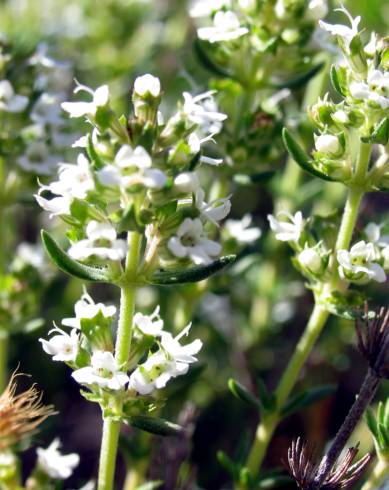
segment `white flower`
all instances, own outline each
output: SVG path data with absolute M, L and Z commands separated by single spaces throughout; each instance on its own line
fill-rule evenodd
M 81 327 L 81 319 L 91 319 L 95 317 L 100 313 L 107 319 L 113 319 L 116 313 L 116 307 L 112 305 L 108 306 L 102 303 L 94 303 L 94 302 L 90 295 L 84 292 L 79 300 L 75 304 L 74 309 L 76 317 L 72 318 L 65 318 L 61 321 L 62 325 L 78 329 L 82 328 Z
M 348 18 L 351 24 L 351 28 L 341 24 L 337 24 L 333 25 L 319 20 L 319 24 L 321 28 L 335 36 L 342 38 L 343 42 L 348 49 L 352 40 L 358 33 L 358 27 L 362 17 L 359 16 L 353 19 L 349 12 L 343 7 L 339 9 L 336 10 L 344 13 Z
M 146 74 L 135 79 L 134 86 L 134 93 L 139 96 L 143 97 L 149 94 L 155 98 L 156 98 L 160 95 L 161 87 L 160 80 L 156 77 L 155 77 L 150 74 Z
M 50 445 L 47 449 L 37 448 L 38 464 L 39 468 L 50 477 L 54 479 L 68 479 L 72 474 L 74 469 L 79 463 L 79 456 L 75 453 L 63 455 L 59 452 L 60 445 L 60 441 L 57 437 Z
M 299 254 L 297 258 L 299 262 L 303 267 L 307 269 L 313 273 L 319 273 L 322 269 L 322 261 L 320 255 L 317 250 L 318 249 L 311 247 L 313 248 L 306 248 L 301 252 Z
M 94 91 L 88 87 L 78 84 L 74 91 L 75 94 L 80 91 L 84 91 L 88 93 L 92 96 L 93 100 L 90 102 L 63 102 L 61 105 L 62 109 L 69 113 L 70 117 L 75 117 L 90 116 L 94 117 L 98 109 L 107 105 L 109 100 L 109 89 L 107 85 L 103 85 L 99 87 Z
M 87 226 L 86 231 L 87 238 L 72 245 L 68 251 L 69 255 L 76 260 L 84 260 L 90 257 L 96 257 L 100 259 L 116 260 L 121 260 L 125 257 L 127 250 L 127 245 L 125 240 L 117 239 L 116 230 L 108 223 L 100 223 L 96 221 L 90 221 Z
M 53 328 L 49 333 L 50 334 L 54 332 L 58 333 L 48 340 L 40 338 L 39 341 L 42 345 L 43 350 L 48 354 L 51 355 L 54 361 L 74 362 L 78 353 L 79 338 L 76 329 L 71 330 L 70 335 L 63 331 L 57 327 Z
M 365 100 L 379 106 L 383 109 L 387 109 L 389 106 L 389 73 L 384 73 L 377 69 L 368 71 L 367 83 L 363 82 L 354 82 L 350 84 L 349 88 L 351 96 L 358 100 Z
M 333 135 L 329 134 L 322 134 L 318 136 L 315 134 L 315 146 L 316 150 L 322 153 L 326 153 L 332 155 L 337 155 L 342 151 L 342 147 L 337 137 Z
M 107 388 L 113 390 L 119 390 L 123 389 L 129 380 L 128 375 L 124 372 L 120 371 L 115 359 L 112 353 L 107 351 L 97 351 L 92 355 L 91 362 L 91 366 L 84 367 L 77 370 L 72 373 L 72 376 L 78 383 L 88 385 L 97 385 L 102 388 Z
M 241 220 L 236 220 L 230 219 L 225 222 L 224 226 L 229 235 L 235 239 L 238 243 L 242 244 L 246 244 L 251 243 L 259 239 L 262 233 L 260 229 L 256 227 L 250 227 L 252 220 L 252 216 L 246 213 Z
M 51 212 L 50 217 L 55 215 L 70 214 L 70 206 L 73 199 L 69 196 L 63 196 L 54 198 L 49 200 L 42 197 L 39 193 L 34 195 L 35 198 L 39 205 L 46 211 Z M 41 188 L 40 192 L 46 190 L 43 188 Z
M 153 336 L 155 337 L 161 335 L 164 324 L 163 320 L 159 316 L 160 307 L 158 305 L 151 315 L 145 315 L 139 312 L 134 315 L 133 324 L 145 335 Z
M 286 221 L 280 221 L 276 219 L 273 215 L 268 215 L 269 224 L 272 230 L 275 234 L 276 239 L 282 241 L 292 241 L 297 242 L 299 239 L 303 230 L 304 225 L 302 213 L 300 211 L 296 212 L 294 216 L 289 213 L 285 211 L 280 211 L 277 216 L 286 216 L 290 222 Z
M 195 194 L 195 204 L 200 213 L 203 218 L 210 221 L 218 226 L 219 221 L 223 220 L 229 213 L 231 208 L 231 203 L 229 197 L 216 199 L 208 203 L 204 201 L 205 194 L 204 190 L 200 186 L 197 190 Z
M 191 326 L 189 324 L 175 339 L 169 332 L 162 332 L 161 337 L 161 349 L 149 357 L 146 362 L 138 366 L 136 370 L 130 375 L 129 389 L 133 389 L 142 395 L 147 395 L 151 393 L 156 389 L 160 389 L 164 388 L 169 380 L 176 377 L 187 373 L 190 364 L 197 361 L 196 355 L 200 350 L 202 346 L 202 342 L 198 339 L 189 344 L 182 346 L 179 341 L 183 335 L 187 335 Z
M 134 149 L 128 145 L 123 145 L 120 149 L 116 155 L 115 160 L 115 164 L 122 168 L 136 167 L 141 170 L 142 169 L 150 168 L 152 165 L 152 160 L 150 156 L 146 150 L 142 146 L 138 146 Z
M 192 133 L 188 139 L 188 144 L 192 153 L 197 154 L 201 149 L 201 145 L 206 142 L 211 141 L 214 143 L 216 142 L 213 139 L 214 133 L 204 138 L 200 139 L 196 133 Z M 205 156 L 206 155 L 200 155 L 200 162 L 203 163 L 215 166 L 221 165 L 223 163 L 223 159 L 217 159 Z
M 221 251 L 221 247 L 220 244 L 209 239 L 204 234 L 203 225 L 200 219 L 196 218 L 196 219 L 185 218 L 179 227 L 176 233 L 176 236 L 171 237 L 168 242 L 168 248 L 173 255 L 179 258 L 190 258 L 196 265 L 207 264 L 211 263 L 213 259 L 219 255 Z
M 16 95 L 11 84 L 8 80 L 0 80 L 0 110 L 7 112 L 15 113 L 22 112 L 26 108 L 28 103 L 28 99 L 26 96 Z
M 328 9 L 327 0 L 311 0 L 308 4 L 307 9 L 305 13 L 305 16 L 307 20 L 316 21 L 325 17 L 328 13 Z
M 381 236 L 381 226 L 375 223 L 370 223 L 365 227 L 364 231 L 369 242 L 373 243 L 379 247 L 383 247 L 384 248 L 388 246 L 389 246 L 389 235 L 387 235 Z
M 32 110 L 30 116 L 33 121 L 38 124 L 59 127 L 63 125 L 64 121 L 62 117 L 60 103 L 62 98 L 56 94 L 46 93 L 42 93 L 34 105 Z
M 39 175 L 50 175 L 58 165 L 62 158 L 59 155 L 51 154 L 50 149 L 43 141 L 32 141 L 28 143 L 25 154 L 21 155 L 16 161 L 19 167 L 25 171 L 35 173 Z
M 343 278 L 357 282 L 364 283 L 372 279 L 378 282 L 385 282 L 386 278 L 385 272 L 379 264 L 375 262 L 377 258 L 375 249 L 373 244 L 361 241 L 353 245 L 350 250 L 339 250 L 337 254 L 337 258 L 339 265 L 339 275 Z
M 211 15 L 224 7 L 231 7 L 231 0 L 211 0 L 213 1 L 205 0 L 196 0 L 191 3 L 189 11 L 189 15 L 193 18 L 207 17 Z
M 200 188 L 200 183 L 197 176 L 195 172 L 183 172 L 175 177 L 174 182 L 174 190 L 179 193 L 194 193 Z
M 203 133 L 207 135 L 211 133 L 211 136 L 220 132 L 222 128 L 222 123 L 227 117 L 227 115 L 219 112 L 215 101 L 213 97 L 214 91 L 210 91 L 194 96 L 187 92 L 183 92 L 184 101 L 183 112 L 190 122 L 198 125 Z M 193 138 L 192 140 L 192 146 L 193 144 Z
M 213 18 L 213 27 L 202 27 L 197 30 L 198 37 L 203 40 L 213 43 L 234 40 L 248 33 L 250 31 L 245 27 L 241 27 L 239 19 L 233 11 L 218 11 Z

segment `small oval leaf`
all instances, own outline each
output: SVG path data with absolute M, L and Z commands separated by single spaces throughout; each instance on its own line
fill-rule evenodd
M 149 417 L 140 415 L 138 416 L 134 416 L 126 417 L 125 420 L 132 426 L 142 430 L 156 435 L 167 436 L 171 436 L 180 434 L 184 429 L 180 426 L 164 419 L 157 417 Z
M 332 65 L 330 71 L 330 76 L 331 82 L 335 90 L 342 96 L 346 96 L 346 93 L 343 85 L 343 81 L 340 76 L 340 73 L 335 65 Z
M 41 237 L 45 248 L 52 261 L 64 272 L 72 276 L 86 281 L 99 282 L 112 282 L 112 278 L 106 269 L 88 266 L 74 260 L 64 251 L 61 248 L 47 231 L 43 230 L 41 232 Z
M 148 280 L 149 283 L 160 285 L 169 285 L 189 283 L 196 282 L 204 280 L 233 263 L 236 259 L 236 255 L 227 255 L 207 265 L 193 267 L 183 270 L 169 271 L 171 270 L 155 272 Z
M 321 172 L 313 167 L 312 162 L 309 157 L 306 153 L 297 142 L 287 128 L 284 128 L 282 134 L 283 141 L 286 148 L 290 155 L 296 162 L 299 166 L 309 173 L 317 177 L 327 181 L 336 182 L 337 180 Z

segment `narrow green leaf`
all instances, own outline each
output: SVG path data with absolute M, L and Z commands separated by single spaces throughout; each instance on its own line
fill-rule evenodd
M 60 247 L 47 231 L 43 230 L 41 232 L 41 237 L 45 248 L 52 261 L 64 272 L 72 276 L 86 281 L 99 282 L 112 282 L 112 278 L 107 269 L 88 266 L 74 260 L 64 251 Z
M 322 386 L 316 387 L 299 394 L 291 398 L 286 404 L 282 410 L 281 414 L 284 417 L 288 416 L 314 403 L 326 398 L 332 394 L 336 391 L 336 386 L 332 385 L 324 385 Z
M 96 152 L 93 143 L 91 134 L 89 133 L 87 137 L 87 144 L 86 149 L 88 156 L 94 167 L 98 170 L 104 167 L 104 163 Z
M 239 477 L 239 465 L 238 465 L 224 452 L 220 450 L 217 453 L 217 458 L 220 464 L 231 476 L 234 481 L 238 481 Z
M 170 285 L 188 283 L 201 281 L 216 273 L 233 263 L 236 259 L 236 255 L 227 255 L 229 256 L 224 256 L 208 265 L 192 267 L 185 270 L 170 271 L 170 270 L 156 272 L 148 279 L 148 283 L 160 285 Z
M 275 399 L 274 395 L 269 392 L 265 384 L 261 378 L 257 378 L 257 383 L 259 394 L 259 400 L 262 406 L 263 410 L 267 411 L 271 411 L 274 409 L 275 405 Z
M 377 426 L 378 438 L 377 438 L 380 448 L 384 451 L 388 450 L 389 448 L 389 432 L 387 428 L 382 424 L 378 423 Z
M 365 420 L 368 427 L 375 439 L 378 439 L 377 422 L 374 413 L 372 409 L 368 408 L 365 414 Z
M 194 52 L 200 62 L 203 66 L 205 68 L 214 74 L 220 77 L 227 78 L 234 78 L 230 73 L 217 65 L 208 55 L 206 51 L 203 46 L 203 43 L 197 38 L 194 43 Z
M 125 417 L 124 420 L 128 422 L 132 426 L 140 429 L 147 432 L 157 435 L 166 436 L 170 436 L 177 435 L 184 430 L 182 427 L 178 425 L 164 419 L 157 417 L 150 417 L 139 415 L 135 416 Z
M 374 128 L 372 133 L 370 136 L 361 138 L 363 142 L 368 143 L 375 144 L 379 144 L 386 145 L 388 141 L 389 137 L 389 118 L 386 117 L 380 121 Z
M 228 382 L 228 386 L 232 394 L 238 399 L 258 409 L 262 408 L 261 402 L 240 383 L 232 378 Z
M 343 86 L 342 80 L 338 71 L 337 67 L 334 65 L 332 65 L 330 70 L 330 74 L 331 82 L 334 88 L 340 95 L 345 96 L 346 96 L 346 93 Z
M 385 403 L 385 408 L 384 412 L 383 421 L 384 425 L 388 428 L 389 431 L 389 397 L 388 397 Z
M 301 87 L 305 85 L 321 71 L 326 63 L 322 62 L 314 66 L 306 72 L 288 80 L 278 81 L 272 81 L 269 85 L 273 88 L 280 89 L 287 88 L 292 89 L 296 89 Z
M 284 144 L 291 157 L 294 159 L 299 166 L 309 173 L 315 176 L 324 180 L 333 182 L 337 180 L 319 171 L 313 167 L 313 162 L 306 153 L 297 142 L 287 128 L 284 128 L 282 134 Z

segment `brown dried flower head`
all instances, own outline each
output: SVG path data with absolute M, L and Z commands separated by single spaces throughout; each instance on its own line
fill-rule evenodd
M 309 449 L 306 443 L 302 442 L 301 437 L 292 442 L 291 446 L 288 450 L 288 456 L 286 464 L 288 470 L 291 475 L 300 489 L 307 490 L 321 489 L 326 490 L 337 490 L 350 488 L 360 478 L 371 458 L 370 454 L 367 454 L 356 463 L 352 464 L 358 452 L 358 446 L 347 449 L 345 456 L 340 459 L 320 486 L 317 485 L 315 479 L 320 466 L 313 462 L 313 451 Z
M 369 319 L 369 310 L 367 304 L 365 304 L 365 311 L 364 320 L 356 321 L 356 328 L 358 340 L 358 348 L 368 362 L 371 369 L 376 373 L 378 377 L 389 378 L 389 309 L 381 307 L 376 313 L 373 319 Z
M 42 395 L 34 385 L 26 391 L 16 394 L 17 388 L 16 378 L 21 375 L 15 372 L 11 377 L 8 385 L 0 397 L 0 451 L 7 449 L 14 444 L 19 442 L 26 437 L 32 434 L 43 421 L 50 416 L 56 413 L 52 406 L 46 406 L 41 403 Z

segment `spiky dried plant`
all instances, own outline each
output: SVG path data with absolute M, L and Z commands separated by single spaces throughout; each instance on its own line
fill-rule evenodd
M 14 372 L 7 386 L 0 397 L 0 451 L 5 450 L 32 434 L 42 422 L 55 413 L 53 406 L 46 406 L 42 404 L 42 395 L 34 385 L 27 390 L 17 394 L 17 387 L 16 378 L 21 374 Z
M 302 442 L 301 438 L 293 441 L 288 451 L 288 456 L 286 465 L 289 472 L 300 489 L 307 490 L 321 489 L 326 490 L 337 490 L 350 488 L 361 476 L 371 458 L 370 454 L 367 454 L 354 464 L 353 463 L 358 452 L 358 446 L 349 448 L 344 456 L 337 463 L 326 477 L 322 484 L 317 485 L 316 475 L 320 466 L 313 461 L 313 452 L 306 443 Z

